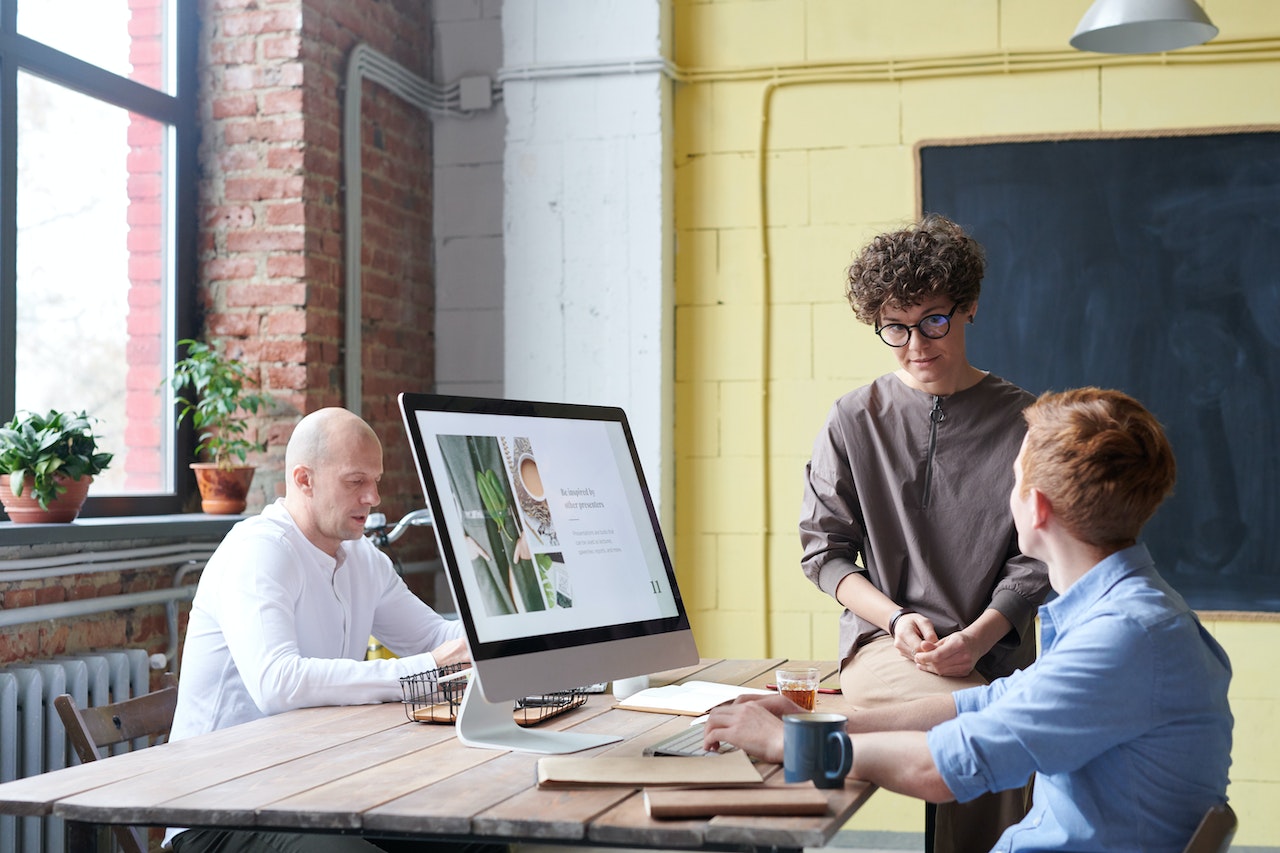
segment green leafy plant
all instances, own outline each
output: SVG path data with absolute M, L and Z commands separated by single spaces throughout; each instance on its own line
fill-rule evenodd
M 72 480 L 95 475 L 106 469 L 113 457 L 112 453 L 98 452 L 93 426 L 95 420 L 82 411 L 78 413 L 50 411 L 45 415 L 21 411 L 0 430 L 0 474 L 9 474 L 11 493 L 20 498 L 30 477 L 30 493 L 44 509 L 67 489 L 56 475 Z
M 244 465 L 249 451 L 260 451 L 265 448 L 265 442 L 254 442 L 246 438 L 247 426 L 244 415 L 256 413 L 270 402 L 270 397 L 252 389 L 255 384 L 241 363 L 231 359 L 211 345 L 185 338 L 178 345 L 185 347 L 186 356 L 175 363 L 171 386 L 178 395 L 175 400 L 178 407 L 177 422 L 179 426 L 189 416 L 198 436 L 196 455 L 225 469 L 234 467 L 233 459 Z

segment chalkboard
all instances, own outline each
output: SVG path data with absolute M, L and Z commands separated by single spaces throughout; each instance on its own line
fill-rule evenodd
M 1160 418 L 1175 448 L 1179 468 L 1176 494 L 1163 505 L 1143 534 L 1161 572 L 1199 610 L 1280 611 L 1280 133 L 1269 129 L 1178 136 L 1106 137 L 920 144 L 917 148 L 920 210 L 948 215 L 984 245 L 989 260 L 975 325 L 969 329 L 969 360 L 1035 393 L 1084 385 L 1118 388 L 1138 398 Z

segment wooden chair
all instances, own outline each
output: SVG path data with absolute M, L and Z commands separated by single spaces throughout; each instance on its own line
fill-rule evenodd
M 1238 826 L 1237 816 L 1227 803 L 1209 808 L 1184 850 L 1184 853 L 1227 853 Z
M 176 676 L 166 672 L 162 677 L 162 688 L 141 696 L 102 706 L 80 709 L 68 693 L 57 696 L 54 703 L 71 743 L 82 762 L 96 761 L 104 757 L 103 751 L 121 743 L 148 737 L 151 745 L 167 739 L 173 720 L 177 698 Z M 148 848 L 146 830 L 128 826 L 112 825 L 111 829 L 123 853 L 146 853 Z M 73 835 L 86 824 L 69 824 L 68 829 Z M 82 849 L 77 843 L 70 843 L 69 849 Z

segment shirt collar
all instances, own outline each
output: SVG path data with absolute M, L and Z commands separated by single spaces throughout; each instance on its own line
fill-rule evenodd
M 340 543 L 335 556 L 331 556 L 313 543 L 302 534 L 301 530 L 286 507 L 284 498 L 277 498 L 274 502 L 263 508 L 262 515 L 293 531 L 296 541 L 311 554 L 313 559 L 322 565 L 326 565 L 328 561 L 334 561 L 334 571 L 342 567 L 347 558 L 351 544 L 345 541 Z
M 1055 632 L 1067 630 L 1086 619 L 1089 611 L 1117 584 L 1131 575 L 1154 571 L 1154 562 L 1146 546 L 1139 543 L 1109 555 L 1084 574 L 1068 590 L 1040 608 L 1040 617 L 1043 625 L 1049 629 L 1049 636 L 1043 637 L 1046 648 Z

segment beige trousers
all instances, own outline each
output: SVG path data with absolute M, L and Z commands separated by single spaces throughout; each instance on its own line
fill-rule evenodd
M 890 637 L 885 636 L 876 639 L 858 649 L 839 674 L 844 700 L 855 708 L 869 708 L 986 684 L 986 679 L 975 672 L 965 677 L 943 677 L 921 671 L 897 652 Z M 992 849 L 1005 828 L 1021 820 L 1029 808 L 1031 784 L 1021 788 L 983 795 L 967 803 L 945 803 L 938 806 L 933 853 L 986 853 Z

